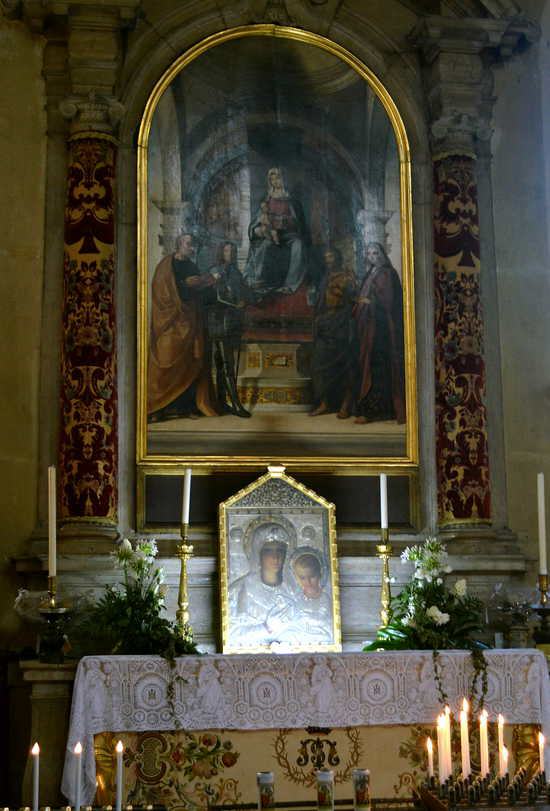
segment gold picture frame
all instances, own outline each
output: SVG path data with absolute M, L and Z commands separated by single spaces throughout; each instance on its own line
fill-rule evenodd
M 218 470 L 247 470 L 261 468 L 275 459 L 290 470 L 327 471 L 337 474 L 367 473 L 385 469 L 408 473 L 418 470 L 418 428 L 414 307 L 411 178 L 409 145 L 404 125 L 398 110 L 387 90 L 372 72 L 348 50 L 324 37 L 291 27 L 268 25 L 249 25 L 223 31 L 206 38 L 178 57 L 157 83 L 145 107 L 138 138 L 138 351 L 137 464 L 144 472 L 163 469 L 167 472 L 191 465 L 195 472 L 213 473 Z M 357 443 L 350 430 L 341 442 L 335 428 L 343 429 L 334 416 L 335 433 L 330 435 L 322 428 L 300 450 L 300 431 L 286 428 L 295 419 L 291 413 L 280 434 L 271 434 L 271 429 L 262 428 L 258 434 L 250 433 L 240 452 L 240 434 L 229 429 L 218 442 L 223 432 L 211 430 L 208 416 L 197 424 L 186 421 L 180 435 L 168 421 L 159 426 L 148 421 L 148 360 L 151 354 L 151 288 L 154 248 L 150 223 L 151 210 L 162 209 L 166 224 L 176 211 L 181 213 L 183 204 L 154 201 L 150 188 L 150 139 L 155 113 L 164 94 L 181 73 L 220 46 L 254 40 L 256 38 L 273 38 L 273 42 L 288 42 L 315 49 L 332 57 L 364 81 L 391 124 L 397 157 L 396 180 L 399 189 L 398 212 L 399 253 L 402 291 L 404 396 L 406 404 L 406 420 L 403 429 L 387 430 L 387 425 L 382 426 L 370 450 L 367 442 L 361 445 L 364 427 Z M 271 365 L 292 363 L 285 358 L 269 357 Z M 246 424 L 242 421 L 238 425 L 240 430 Z M 235 422 L 236 416 L 226 420 Z
M 335 510 L 333 505 L 285 473 L 283 466 L 268 466 L 268 472 L 219 505 L 219 562 L 222 652 L 227 653 L 326 651 L 341 651 L 341 632 Z

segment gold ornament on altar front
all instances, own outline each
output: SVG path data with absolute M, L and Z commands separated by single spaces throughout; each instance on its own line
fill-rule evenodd
M 180 560 L 180 574 L 178 596 L 178 608 L 176 612 L 176 623 L 181 634 L 182 639 L 186 642 L 193 643 L 193 631 L 189 621 L 188 573 L 187 568 L 188 562 L 193 554 L 193 546 L 188 543 L 189 523 L 181 523 L 181 542 L 177 548 L 177 555 Z

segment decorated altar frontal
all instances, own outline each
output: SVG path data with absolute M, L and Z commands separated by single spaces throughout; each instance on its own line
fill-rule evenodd
M 74 746 L 80 740 L 84 746 L 83 804 L 91 803 L 97 790 L 99 802 L 108 802 L 114 781 L 114 742 L 121 737 L 125 746 L 125 793 L 127 802 L 160 799 L 169 806 L 201 807 L 214 802 L 247 802 L 255 799 L 255 772 L 268 769 L 275 772 L 277 799 L 312 799 L 315 769 L 324 766 L 334 769 L 341 796 L 350 796 L 351 768 L 370 767 L 374 796 L 410 794 L 412 786 L 426 777 L 425 742 L 442 707 L 434 679 L 433 655 L 430 650 L 374 653 L 188 656 L 177 659 L 174 670 L 161 657 L 133 656 L 84 657 L 79 664 L 74 689 L 62 789 L 72 805 L 75 799 Z M 538 650 L 487 651 L 488 683 L 485 705 L 491 722 L 502 712 L 517 765 L 539 761 L 533 725 L 550 735 L 550 689 L 546 660 Z M 471 689 L 473 670 L 468 651 L 443 651 L 438 654 L 448 704 L 455 713 Z M 477 758 L 475 745 L 472 753 L 474 764 Z M 454 743 L 460 752 L 459 736 Z

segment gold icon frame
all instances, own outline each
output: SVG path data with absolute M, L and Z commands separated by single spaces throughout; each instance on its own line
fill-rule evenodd
M 290 456 L 283 453 L 277 455 L 277 461 L 292 470 L 327 472 L 338 474 L 376 473 L 382 470 L 414 477 L 418 470 L 418 423 L 414 302 L 411 177 L 410 149 L 403 121 L 395 103 L 386 88 L 369 68 L 351 52 L 329 39 L 314 33 L 286 26 L 261 24 L 236 27 L 211 35 L 189 49 L 173 62 L 156 84 L 146 104 L 138 136 L 137 166 L 138 219 L 138 356 L 136 456 L 140 474 L 165 472 L 170 473 L 191 465 L 195 472 L 209 474 L 219 470 L 255 470 L 272 462 L 273 455 L 252 455 L 194 454 L 150 454 L 147 447 L 147 389 L 148 313 L 147 309 L 148 205 L 148 143 L 153 116 L 162 95 L 177 74 L 203 53 L 225 42 L 246 37 L 280 37 L 315 46 L 337 57 L 357 72 L 376 94 L 388 116 L 394 131 L 399 159 L 401 258 L 404 307 L 405 394 L 407 406 L 406 451 L 403 456 Z M 138 497 L 138 503 L 143 500 L 142 492 Z
M 221 640 L 223 653 L 244 653 L 277 652 L 272 646 L 252 644 L 236 647 L 230 643 L 231 617 L 229 598 L 231 559 L 232 554 L 230 533 L 232 528 L 230 524 L 234 517 L 238 519 L 249 509 L 252 514 L 258 512 L 258 517 L 247 522 L 250 529 L 270 521 L 282 524 L 292 530 L 291 516 L 296 515 L 298 519 L 308 516 L 316 510 L 323 516 L 324 534 L 321 551 L 327 563 L 327 582 L 330 586 L 332 643 L 306 645 L 302 643 L 286 646 L 283 652 L 341 652 L 341 624 L 335 510 L 334 505 L 286 473 L 283 466 L 269 466 L 266 473 L 219 505 L 219 577 L 221 616 Z M 284 483 L 295 493 L 316 506 L 298 508 L 276 503 L 268 505 L 243 507 L 242 502 L 272 481 Z

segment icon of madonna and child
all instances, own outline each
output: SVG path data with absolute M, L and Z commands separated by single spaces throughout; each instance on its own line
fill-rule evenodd
M 335 244 L 313 245 L 301 201 L 287 190 L 282 169 L 273 166 L 267 173 L 267 190 L 249 224 L 247 254 L 238 266 L 236 244 L 230 240 L 219 240 L 219 258 L 212 267 L 199 269 L 196 239 L 192 233 L 182 234 L 176 241 L 176 250 L 158 263 L 152 279 L 148 365 L 148 422 L 153 423 L 177 418 L 228 415 L 251 418 L 250 403 L 242 402 L 238 382 L 240 361 L 246 342 L 295 340 L 308 347 L 310 386 L 309 414 L 313 417 L 329 414 L 361 424 L 390 420 L 405 423 L 403 300 L 400 278 L 381 244 L 375 241 L 364 246 L 365 265 L 357 270 L 345 265 L 338 245 L 355 243 L 355 235 L 350 233 Z
M 256 649 L 282 650 L 299 647 L 303 649 L 320 650 L 335 643 L 335 637 L 328 563 L 323 553 L 315 543 L 317 534 L 313 526 L 305 526 L 301 532 L 302 544 L 294 547 L 289 530 L 276 520 L 264 520 L 253 529 L 248 561 L 249 571 L 229 584 L 229 629 L 227 644 L 232 651 Z

